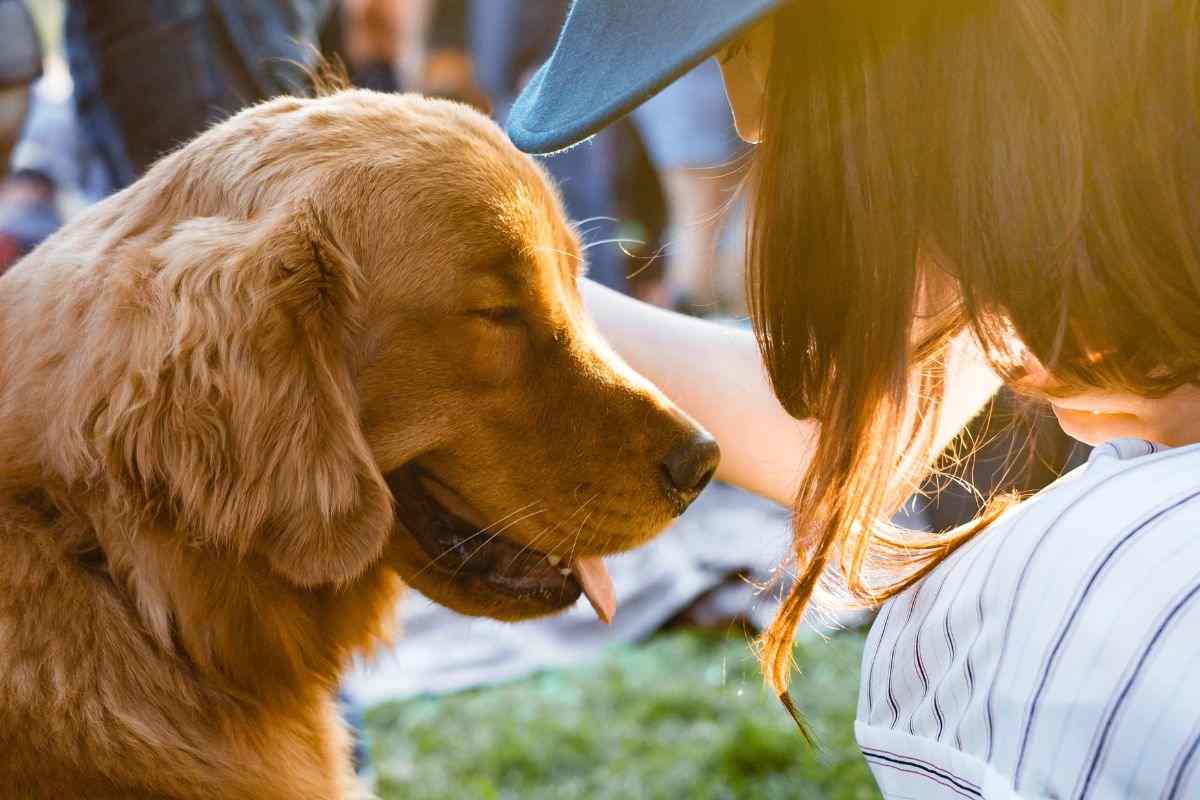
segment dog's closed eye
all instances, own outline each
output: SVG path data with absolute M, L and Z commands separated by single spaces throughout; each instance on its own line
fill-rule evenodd
M 467 312 L 470 315 L 493 323 L 505 325 L 517 324 L 523 321 L 523 314 L 521 308 L 514 306 L 501 306 L 489 308 L 473 309 Z

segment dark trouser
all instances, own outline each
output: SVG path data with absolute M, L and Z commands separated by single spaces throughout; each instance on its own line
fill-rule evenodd
M 117 187 L 128 185 L 157 158 L 195 136 L 211 124 L 254 102 L 296 90 L 301 84 L 302 66 L 314 62 L 317 32 L 328 15 L 329 0 L 70 0 L 66 18 L 65 43 L 73 79 L 80 126 L 103 157 Z

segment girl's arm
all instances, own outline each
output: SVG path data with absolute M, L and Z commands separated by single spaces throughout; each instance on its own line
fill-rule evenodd
M 586 306 L 602 334 L 630 366 L 650 380 L 717 439 L 723 454 L 717 477 L 790 507 L 814 447 L 818 424 L 812 420 L 797 420 L 788 415 L 772 394 L 752 333 L 662 310 L 585 280 L 580 283 Z M 974 347 L 959 346 L 951 357 L 948 395 L 936 441 L 939 450 L 945 447 L 1001 385 Z

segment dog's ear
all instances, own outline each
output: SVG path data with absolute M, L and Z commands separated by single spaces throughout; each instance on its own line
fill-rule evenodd
M 334 239 L 313 205 L 302 203 L 271 220 L 249 222 L 207 218 L 182 223 L 152 253 L 153 269 L 137 281 L 148 308 L 146 334 L 133 337 L 127 380 L 111 398 L 99 427 L 106 430 L 108 459 L 115 460 L 128 481 L 197 543 L 261 554 L 277 572 L 303 587 L 347 580 L 359 575 L 381 552 L 392 527 L 392 499 L 361 431 L 355 382 L 356 354 L 361 350 L 363 277 L 358 265 Z

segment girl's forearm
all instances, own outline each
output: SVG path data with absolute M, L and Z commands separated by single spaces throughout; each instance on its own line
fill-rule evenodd
M 800 480 L 811 459 L 819 426 L 814 420 L 795 420 L 783 408 L 772 393 L 755 340 L 750 332 L 658 309 L 586 280 L 581 284 L 586 306 L 602 334 L 633 369 L 641 373 L 709 431 L 721 445 L 722 459 L 716 477 L 786 505 L 792 504 Z M 939 450 L 945 447 L 996 391 L 1000 382 L 967 339 L 956 344 L 950 362 L 949 390 L 935 441 Z
M 817 426 L 812 420 L 798 421 L 787 414 L 772 393 L 752 333 L 662 310 L 585 280 L 581 283 L 585 302 L 601 333 L 630 366 L 648 379 L 711 433 L 721 446 L 722 458 L 716 477 L 787 505 L 792 503 L 800 477 L 811 456 Z

